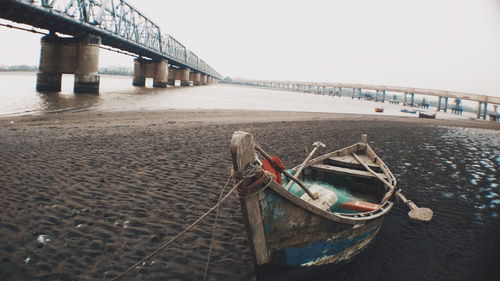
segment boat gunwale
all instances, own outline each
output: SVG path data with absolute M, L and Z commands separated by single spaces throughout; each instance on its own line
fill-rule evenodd
M 269 184 L 269 188 L 276 192 L 280 195 L 294 204 L 304 209 L 329 220 L 341 223 L 350 224 L 355 224 L 361 222 L 372 220 L 380 217 L 388 213 L 394 204 L 393 202 L 389 201 L 385 202 L 381 207 L 375 210 L 369 212 L 353 213 L 352 214 L 346 213 L 330 212 L 319 208 L 303 200 L 299 197 L 287 190 L 281 185 L 273 181 Z
M 313 165 L 321 163 L 327 159 L 333 156 L 339 155 L 342 151 L 347 151 L 346 155 L 347 154 L 352 154 L 353 153 L 348 151 L 355 149 L 360 150 L 365 150 L 367 155 L 374 163 L 380 167 L 382 171 L 386 176 L 390 183 L 394 186 L 398 183 L 395 177 L 382 159 L 376 154 L 368 143 L 359 142 L 354 144 L 322 155 L 311 160 L 307 162 L 304 168 L 307 168 Z M 332 214 L 343 219 L 353 220 L 358 222 L 373 219 L 381 216 L 388 212 L 392 207 L 394 203 L 389 200 L 380 205 L 380 207 L 375 210 L 367 212 L 353 213 L 327 212 L 318 208 L 318 209 L 328 214 Z M 300 165 L 299 165 L 292 168 L 291 170 L 296 171 Z M 292 192 L 286 191 L 290 193 Z

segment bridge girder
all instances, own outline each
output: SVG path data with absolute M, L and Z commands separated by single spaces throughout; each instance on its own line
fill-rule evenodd
M 159 26 L 125 1 L 121 0 L 0 0 L 0 17 L 16 22 L 26 24 L 60 33 L 76 36 L 80 36 L 84 33 L 91 33 L 101 37 L 103 44 L 137 54 L 137 55 L 154 59 L 167 59 L 169 63 L 182 68 L 188 67 L 196 71 L 207 74 L 218 79 L 222 79 L 222 75 L 206 63 L 169 34 L 162 34 Z

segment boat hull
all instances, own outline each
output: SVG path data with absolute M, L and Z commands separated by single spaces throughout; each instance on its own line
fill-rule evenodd
M 262 260 L 256 265 L 271 264 L 289 266 L 308 266 L 328 264 L 333 264 L 350 260 L 370 244 L 380 229 L 383 217 L 365 222 L 360 222 L 356 224 L 333 221 L 314 213 L 295 204 L 282 196 L 271 187 L 259 192 L 253 200 L 258 200 L 258 205 L 261 216 L 261 224 L 264 241 L 260 246 L 254 244 L 254 252 L 266 252 L 268 256 L 267 260 Z M 241 204 L 248 204 L 244 198 Z M 250 231 L 249 237 L 254 234 Z

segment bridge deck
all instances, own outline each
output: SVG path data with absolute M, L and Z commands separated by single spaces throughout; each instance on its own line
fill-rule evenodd
M 341 88 L 372 90 L 406 93 L 411 93 L 430 96 L 438 96 L 473 101 L 481 102 L 500 105 L 500 97 L 452 91 L 428 89 L 405 87 L 378 85 L 359 84 L 339 83 L 311 82 L 284 81 L 244 80 L 242 80 L 242 83 L 276 83 L 288 85 L 295 85 L 316 86 L 330 88 L 336 87 Z

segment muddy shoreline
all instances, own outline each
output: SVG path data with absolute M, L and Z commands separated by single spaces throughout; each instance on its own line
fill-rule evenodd
M 426 226 L 414 224 L 406 218 L 406 209 L 400 206 L 390 214 L 374 244 L 358 259 L 340 269 L 324 269 L 313 274 L 317 280 L 330 280 L 333 273 L 342 280 L 478 280 L 499 271 L 482 258 L 487 255 L 493 261 L 498 260 L 499 219 L 493 215 L 498 206 L 474 186 L 470 168 L 474 166 L 478 157 L 490 157 L 494 167 L 480 166 L 478 184 L 482 187 L 490 184 L 492 175 L 498 179 L 497 161 L 499 138 L 499 123 L 471 120 L 424 120 L 416 118 L 366 115 L 256 111 L 150 111 L 146 112 L 77 112 L 0 118 L 0 211 L 0 280 L 107 280 L 140 259 L 188 225 L 215 203 L 228 176 L 231 163 L 228 146 L 232 131 L 241 130 L 251 132 L 264 148 L 282 157 L 286 165 L 291 167 L 300 161 L 304 148 L 319 140 L 326 142 L 328 151 L 357 142 L 362 133 L 367 133 L 371 144 L 397 176 L 409 197 L 420 205 L 435 208 L 436 220 Z M 210 216 L 206 221 L 124 280 L 202 280 L 214 217 Z M 232 196 L 223 206 L 217 238 L 208 280 L 254 280 L 255 276 L 237 198 Z M 308 280 L 302 275 L 276 271 L 275 280 Z M 474 203 L 484 199 L 494 205 L 476 210 Z M 477 149 L 487 156 L 473 156 Z M 441 196 L 441 192 L 454 193 L 451 197 Z M 449 175 L 456 170 L 459 175 L 455 178 Z M 498 186 L 493 185 L 493 192 L 498 192 Z M 451 161 L 455 166 L 445 166 Z

